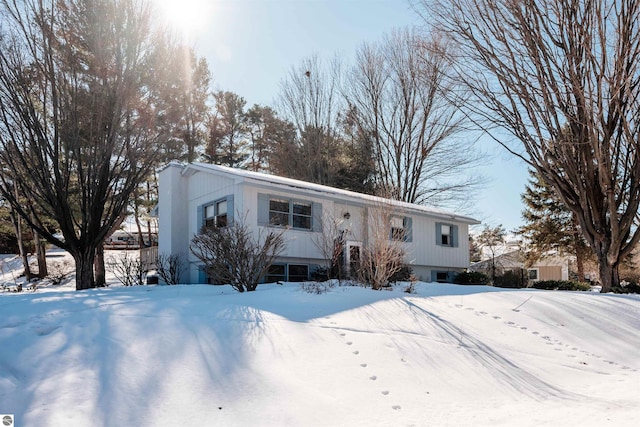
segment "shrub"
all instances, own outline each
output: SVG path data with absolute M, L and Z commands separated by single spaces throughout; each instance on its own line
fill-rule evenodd
M 166 255 L 168 254 L 159 254 L 156 263 L 156 267 L 158 274 L 167 285 L 175 285 L 179 283 L 180 277 L 186 266 L 183 256 L 176 254 Z
M 131 256 L 126 252 L 123 256 L 116 258 L 111 257 L 107 263 L 107 267 L 124 286 L 129 286 L 144 285 L 144 281 L 146 276 L 146 269 L 139 258 Z
M 488 283 L 489 277 L 485 274 L 481 272 L 471 271 L 466 271 L 457 274 L 453 281 L 453 282 L 457 284 L 472 285 L 484 285 Z
M 543 281 L 539 281 L 533 282 L 532 287 L 536 289 L 551 290 L 578 291 L 589 291 L 592 287 L 587 283 L 575 281 L 563 280 L 545 280 Z
M 301 285 L 301 289 L 307 293 L 316 294 L 322 294 L 328 292 L 331 288 L 335 287 L 335 283 L 332 281 L 325 282 L 303 282 Z
M 259 281 L 264 277 L 276 258 L 285 248 L 284 229 L 268 232 L 264 238 L 260 233 L 255 236 L 243 220 L 238 220 L 225 227 L 206 227 L 192 239 L 190 250 L 196 257 L 204 263 L 204 267 L 211 281 L 216 284 L 230 284 L 237 292 L 253 291 L 257 288 Z
M 612 291 L 613 293 L 622 294 L 628 294 L 632 293 L 636 294 L 640 294 L 640 285 L 634 282 L 630 282 L 622 281 L 619 286 L 612 287 Z
M 411 266 L 406 264 L 402 264 L 397 271 L 394 272 L 389 278 L 389 282 L 411 281 L 413 275 L 413 271 Z
M 509 288 L 523 288 L 527 286 L 527 281 L 525 278 L 523 269 L 517 268 L 518 269 L 509 270 L 505 271 L 503 275 L 496 277 L 493 283 L 494 287 Z

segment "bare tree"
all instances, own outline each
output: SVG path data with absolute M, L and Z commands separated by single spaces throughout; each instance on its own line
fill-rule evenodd
M 495 283 L 498 268 L 497 261 L 498 250 L 505 242 L 506 231 L 502 225 L 499 225 L 494 227 L 485 226 L 482 232 L 475 239 L 481 248 L 486 248 L 489 252 L 489 257 L 488 261 L 489 267 L 489 271 L 492 283 Z
M 406 267 L 404 242 L 407 237 L 407 230 L 400 228 L 393 227 L 393 222 L 396 217 L 394 207 L 383 204 L 367 209 L 367 217 L 364 223 L 366 240 L 360 255 L 358 271 L 358 278 L 362 283 L 371 285 L 374 290 L 378 290 L 389 285 L 391 278 Z
M 155 47 L 166 42 L 152 31 L 149 4 L 142 0 L 62 0 L 54 2 L 0 0 L 0 7 L 3 18 L 0 41 L 0 156 L 3 166 L 12 171 L 20 192 L 32 202 L 25 208 L 7 188 L 7 175 L 0 174 L 2 194 L 26 222 L 47 240 L 71 253 L 76 263 L 76 289 L 95 287 L 93 265 L 96 251 L 125 209 L 132 193 L 154 164 L 159 135 L 155 127 L 154 92 L 154 71 L 160 66 L 151 62 Z M 43 218 L 53 218 L 64 238 L 54 235 L 45 224 Z
M 386 197 L 413 203 L 447 204 L 452 205 L 463 200 L 468 200 L 471 187 L 479 181 L 468 178 L 467 169 L 478 162 L 470 141 L 457 137 L 463 127 L 464 117 L 450 100 L 451 94 L 456 88 L 447 77 L 446 73 L 451 65 L 447 44 L 438 38 L 426 39 L 411 30 L 403 30 L 386 37 L 378 44 L 363 45 L 357 52 L 356 63 L 350 74 L 347 96 L 360 126 L 372 137 L 374 158 L 377 170 L 376 178 L 377 192 Z
M 284 229 L 277 231 L 269 231 L 265 236 L 260 233 L 255 235 L 242 218 L 225 227 L 204 227 L 200 234 L 193 237 L 190 247 L 191 252 L 204 263 L 204 267 L 210 279 L 216 284 L 230 284 L 237 292 L 254 291 L 257 287 L 259 282 L 266 274 L 269 268 L 285 248 Z
M 290 71 L 286 79 L 281 82 L 278 106 L 283 117 L 294 125 L 297 133 L 296 144 L 291 147 L 292 155 L 286 156 L 289 161 L 287 176 L 312 182 L 333 186 L 339 166 L 341 140 L 338 131 L 342 99 L 340 95 L 340 61 L 336 58 L 325 66 L 318 56 L 312 56 Z
M 422 0 L 416 3 L 416 9 L 431 17 L 456 43 L 459 75 L 475 97 L 475 102 L 466 105 L 484 128 L 505 130 L 518 140 L 523 151 L 510 144 L 497 132 L 490 132 L 495 139 L 530 165 L 557 194 L 568 209 L 575 213 L 585 238 L 598 259 L 602 291 L 606 292 L 619 283 L 618 268 L 622 259 L 636 247 L 639 240 L 638 211 L 640 200 L 640 38 L 640 1 L 636 0 L 540 0 L 524 1 L 502 0 L 446 0 L 429 2 Z

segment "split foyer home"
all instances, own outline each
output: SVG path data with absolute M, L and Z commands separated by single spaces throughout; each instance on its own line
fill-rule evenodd
M 385 199 L 307 182 L 222 166 L 200 163 L 186 164 L 171 162 L 159 171 L 159 201 L 157 209 L 159 225 L 158 250 L 161 255 L 177 254 L 188 258 L 188 268 L 181 279 L 181 283 L 209 283 L 202 265 L 189 251 L 190 240 L 205 226 L 222 227 L 239 217 L 258 235 L 262 231 L 285 229 L 286 248 L 269 271 L 265 281 L 307 281 L 317 269 L 328 266 L 328 260 L 319 243 L 323 239 L 338 239 L 332 233 L 340 234 L 343 250 L 340 259 L 346 269 L 357 262 L 361 250 L 372 238 L 373 216 L 382 209 L 387 211 L 390 224 L 389 239 L 398 239 L 406 252 L 406 261 L 411 267 L 415 276 L 424 281 L 452 281 L 456 274 L 469 266 L 468 226 L 479 222 L 470 217 L 429 207 Z

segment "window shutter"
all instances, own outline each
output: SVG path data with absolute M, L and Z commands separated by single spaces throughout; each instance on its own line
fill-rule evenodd
M 458 226 L 456 225 L 452 225 L 451 228 L 451 246 L 454 247 L 458 247 Z
M 314 202 L 312 205 L 312 231 L 317 232 L 322 232 L 322 204 Z
M 258 194 L 258 225 L 265 226 L 269 226 L 269 196 L 264 194 Z
M 200 230 L 203 228 L 204 224 L 204 205 L 201 205 L 197 207 L 197 222 L 196 224 L 197 228 L 196 233 L 200 233 Z
M 227 208 L 227 222 L 230 226 L 231 225 L 234 219 L 235 210 L 234 205 L 234 196 L 233 194 L 226 196 Z
M 436 245 L 442 246 L 442 230 L 441 223 L 436 223 Z
M 405 232 L 404 241 L 407 242 L 412 242 L 413 240 L 412 231 L 412 218 L 410 217 L 405 217 L 404 222 L 404 226 Z

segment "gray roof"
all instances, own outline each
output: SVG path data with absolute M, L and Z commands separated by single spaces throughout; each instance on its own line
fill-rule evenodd
M 244 181 L 261 185 L 267 185 L 274 188 L 282 187 L 290 189 L 292 188 L 305 191 L 318 193 L 326 197 L 337 198 L 358 202 L 368 205 L 375 204 L 387 204 L 407 212 L 412 212 L 446 220 L 455 221 L 468 224 L 479 224 L 479 221 L 471 217 L 432 207 L 388 199 L 364 194 L 356 192 L 284 177 L 223 166 L 197 162 L 188 164 L 172 162 L 168 165 L 179 166 L 183 168 L 183 174 L 187 174 L 191 171 L 198 171 L 207 173 L 229 175 Z

